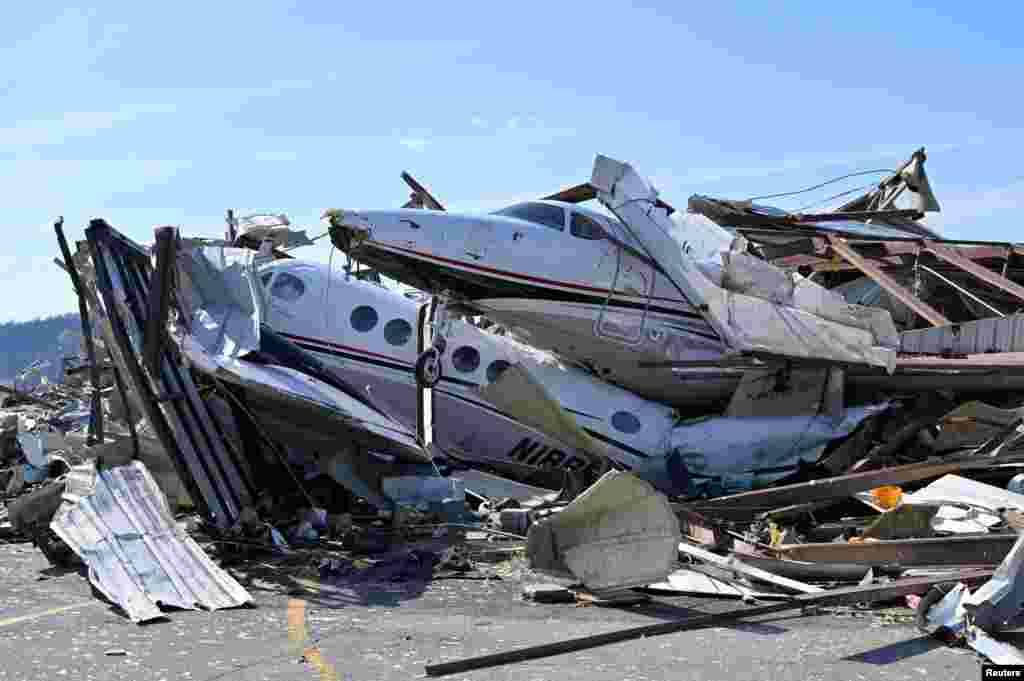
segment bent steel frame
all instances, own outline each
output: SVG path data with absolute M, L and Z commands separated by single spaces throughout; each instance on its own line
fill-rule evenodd
M 236 522 L 242 508 L 256 496 L 256 489 L 240 459 L 241 454 L 226 446 L 223 426 L 201 397 L 189 371 L 166 344 L 160 348 L 153 368 L 147 367 L 144 359 L 146 348 L 144 332 L 149 322 L 150 287 L 154 277 L 153 267 L 147 251 L 100 219 L 91 221 L 86 231 L 102 304 L 124 361 L 127 379 L 145 407 L 147 417 L 201 512 L 222 529 Z

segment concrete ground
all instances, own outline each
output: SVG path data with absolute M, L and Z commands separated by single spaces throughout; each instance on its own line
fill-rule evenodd
M 125 680 L 330 680 L 406 679 L 423 677 L 425 664 L 738 607 L 735 602 L 692 598 L 659 598 L 653 603 L 626 609 L 532 604 L 520 600 L 521 582 L 515 576 L 501 581 L 446 579 L 419 588 L 400 582 L 371 590 L 311 585 L 302 594 L 280 566 L 252 564 L 231 571 L 246 585 L 256 602 L 253 608 L 214 612 L 173 611 L 166 620 L 140 627 L 91 595 L 89 583 L 79 573 L 52 570 L 39 552 L 28 544 L 0 544 L 0 680 L 74 679 L 78 681 Z M 981 664 L 971 651 L 950 649 L 921 635 L 911 625 L 886 623 L 878 616 L 801 615 L 794 612 L 727 627 L 672 634 L 545 659 L 447 677 L 453 679 L 593 680 L 656 679 L 715 681 L 854 680 L 977 681 Z M 117 649 L 125 655 L 107 655 Z

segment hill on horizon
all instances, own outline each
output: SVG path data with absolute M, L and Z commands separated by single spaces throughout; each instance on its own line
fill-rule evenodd
M 21 322 L 0 323 L 0 383 L 10 386 L 16 380 L 22 385 L 27 384 L 34 385 L 39 383 L 39 374 L 21 379 L 17 375 L 34 362 L 50 363 L 39 372 L 55 383 L 63 379 L 62 359 L 66 356 L 76 356 L 80 353 L 81 333 L 81 322 L 77 312 Z

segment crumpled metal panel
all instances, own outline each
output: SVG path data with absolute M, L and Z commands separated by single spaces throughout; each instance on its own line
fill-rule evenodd
M 64 500 L 50 527 L 88 565 L 90 582 L 109 599 L 122 607 L 134 622 L 144 622 L 164 616 L 156 604 L 187 609 L 218 609 L 241 606 L 251 601 L 251 596 L 238 582 L 217 566 L 174 520 L 166 501 L 146 467 L 140 461 L 96 473 L 93 463 L 73 469 L 68 477 Z
M 176 264 L 180 280 L 177 290 L 184 312 L 191 315 L 188 330 L 210 355 L 237 358 L 259 349 L 262 300 L 259 296 L 262 289 L 251 282 L 255 277 L 253 266 L 255 254 L 252 250 L 203 244 L 185 239 L 179 251 Z
M 812 304 L 810 310 L 782 305 L 760 298 L 731 291 L 715 285 L 683 251 L 671 235 L 674 225 L 665 210 L 656 206 L 657 191 L 629 165 L 600 155 L 595 160 L 591 183 L 597 190 L 598 198 L 633 234 L 642 244 L 647 255 L 654 259 L 686 299 L 698 309 L 732 353 L 747 353 L 765 357 L 824 360 L 833 362 L 884 367 L 891 374 L 895 366 L 895 350 L 882 346 L 884 340 L 878 336 L 879 320 L 865 319 L 837 295 L 830 301 L 824 296 L 803 296 L 809 299 L 794 305 Z
M 596 590 L 638 587 L 664 580 L 675 566 L 680 538 L 679 522 L 666 497 L 655 490 L 651 485 L 628 473 L 609 471 L 560 512 L 531 526 L 527 538 L 527 556 L 533 569 L 578 579 L 589 589 Z

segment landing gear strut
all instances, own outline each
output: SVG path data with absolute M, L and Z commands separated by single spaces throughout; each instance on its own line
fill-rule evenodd
M 415 367 L 415 374 L 418 385 L 424 388 L 432 388 L 438 383 L 442 376 L 443 371 L 441 357 L 441 353 L 436 347 L 432 347 L 423 352 L 417 360 Z

